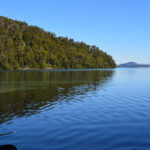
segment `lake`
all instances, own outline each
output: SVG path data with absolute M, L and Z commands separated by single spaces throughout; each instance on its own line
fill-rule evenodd
M 36 71 L 1 71 L 0 74 L 0 144 L 15 144 L 19 150 L 111 150 L 150 150 L 150 72 L 150 68 L 137 68 L 123 69 L 119 69 L 97 70 L 80 70 Z

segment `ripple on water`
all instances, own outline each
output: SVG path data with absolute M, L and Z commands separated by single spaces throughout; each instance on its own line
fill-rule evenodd
M 86 72 L 84 73 L 72 72 L 63 74 L 55 72 L 55 75 L 49 72 L 38 75 L 38 73 L 33 75 L 32 79 L 38 79 L 35 83 L 37 87 L 33 90 L 16 92 L 16 87 L 14 92 L 6 94 L 0 94 L 0 104 L 4 106 L 0 108 L 2 114 L 1 119 L 2 121 L 0 131 L 0 144 L 7 144 L 8 142 L 17 146 L 21 150 L 99 150 L 108 150 L 112 149 L 117 150 L 135 150 L 149 150 L 150 144 L 149 140 L 150 138 L 150 132 L 149 128 L 150 124 L 150 81 L 150 77 L 146 75 L 145 78 L 140 75 L 140 70 L 133 71 L 129 70 L 116 70 L 114 75 L 111 71 Z M 147 69 L 144 74 L 150 73 Z M 140 86 L 137 84 L 140 77 Z M 27 79 L 28 75 L 27 73 L 25 81 L 31 78 Z M 16 76 L 11 76 L 12 80 Z M 132 81 L 130 80 L 132 72 Z M 32 86 L 35 84 L 32 81 Z M 37 83 L 39 79 L 41 82 Z M 144 71 L 142 70 L 142 76 Z

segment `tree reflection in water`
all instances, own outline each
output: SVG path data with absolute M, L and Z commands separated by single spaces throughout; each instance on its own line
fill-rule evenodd
M 12 119 L 14 117 L 19 117 L 31 115 L 42 112 L 43 108 L 48 107 L 49 109 L 53 109 L 57 103 L 66 102 L 70 102 L 75 95 L 85 95 L 89 91 L 95 90 L 99 87 L 101 87 L 109 81 L 112 77 L 114 72 L 111 70 L 104 71 L 96 70 L 90 71 L 34 71 L 12 72 L 0 72 L 0 124 Z

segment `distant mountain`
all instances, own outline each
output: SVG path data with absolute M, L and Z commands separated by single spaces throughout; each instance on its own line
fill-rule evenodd
M 150 65 L 148 64 L 139 64 L 135 62 L 130 62 L 126 63 L 118 65 L 118 67 L 124 68 L 128 68 L 131 67 L 129 68 L 136 67 L 150 67 Z

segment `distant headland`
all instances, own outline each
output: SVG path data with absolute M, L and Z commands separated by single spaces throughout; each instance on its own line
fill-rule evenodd
M 139 64 L 135 62 L 129 62 L 127 63 L 121 64 L 116 67 L 127 68 L 141 67 L 150 67 L 150 64 Z

